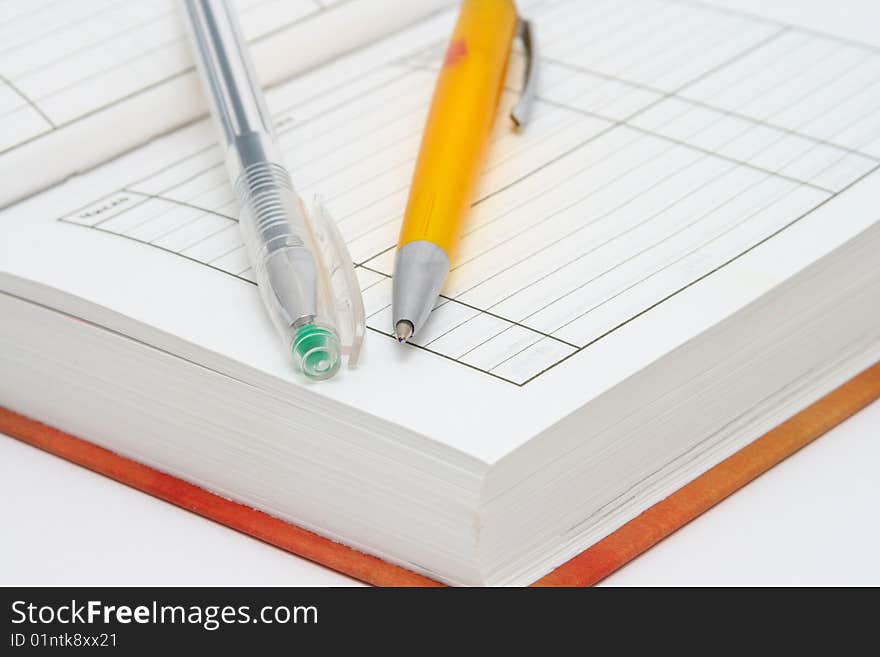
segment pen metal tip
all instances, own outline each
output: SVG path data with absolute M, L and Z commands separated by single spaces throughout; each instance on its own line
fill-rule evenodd
M 413 324 L 407 320 L 399 320 L 395 326 L 395 336 L 400 344 L 407 342 L 413 333 Z

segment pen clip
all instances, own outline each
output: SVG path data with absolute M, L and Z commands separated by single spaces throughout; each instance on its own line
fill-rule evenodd
M 531 21 L 519 17 L 515 36 L 521 39 L 525 52 L 525 64 L 522 89 L 518 101 L 510 113 L 510 117 L 517 128 L 522 127 L 527 121 L 531 113 L 535 98 L 537 77 L 536 70 L 536 50 Z
M 341 352 L 347 356 L 347 366 L 352 369 L 358 364 L 365 332 L 365 314 L 360 286 L 355 271 L 353 262 L 345 242 L 322 200 L 319 196 L 315 196 L 307 216 L 316 258 L 319 264 L 319 278 L 327 314 L 332 319 L 339 337 Z

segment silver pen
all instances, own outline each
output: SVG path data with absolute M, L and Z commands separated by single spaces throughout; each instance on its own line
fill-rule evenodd
M 189 30 L 197 67 L 220 137 L 229 177 L 240 206 L 239 224 L 264 305 L 298 369 L 309 379 L 324 380 L 336 374 L 345 353 L 350 367 L 356 363 L 364 333 L 364 315 L 360 291 L 348 251 L 333 222 L 318 202 L 310 213 L 296 193 L 283 162 L 269 114 L 232 7 L 226 0 L 183 0 L 183 13 Z

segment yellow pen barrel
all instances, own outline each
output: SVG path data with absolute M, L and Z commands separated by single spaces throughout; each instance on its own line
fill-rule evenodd
M 468 208 L 475 192 L 503 86 L 511 44 L 516 32 L 517 16 L 513 0 L 464 0 L 436 85 L 420 148 L 398 245 L 420 240 L 432 242 L 444 250 L 451 259 Z

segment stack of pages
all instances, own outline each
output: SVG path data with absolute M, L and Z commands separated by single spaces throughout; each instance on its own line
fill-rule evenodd
M 93 2 L 22 4 L 4 19 L 0 93 L 4 118 L 0 164 L 0 404 L 227 498 L 451 584 L 526 584 L 550 571 L 880 358 L 880 213 L 880 49 L 872 46 L 704 3 L 656 0 L 551 0 L 519 3 L 534 23 L 541 54 L 538 97 L 531 123 L 518 133 L 499 118 L 477 196 L 444 293 L 415 345 L 399 346 L 389 334 L 393 253 L 433 83 L 456 12 L 440 1 L 239 2 L 293 179 L 303 197 L 323 196 L 357 264 L 369 326 L 361 366 L 317 385 L 297 377 L 261 305 L 236 224 L 236 206 L 194 74 L 174 3 Z M 515 102 L 523 61 L 514 51 L 500 116 Z

